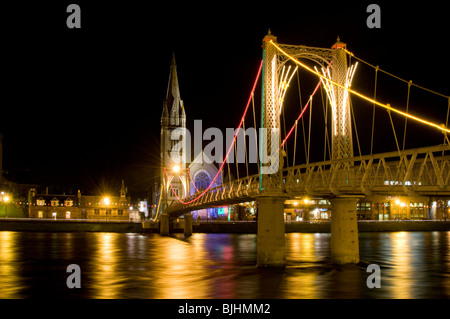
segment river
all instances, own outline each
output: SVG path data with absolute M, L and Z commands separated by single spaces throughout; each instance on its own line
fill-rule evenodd
M 185 241 L 183 233 L 164 238 L 157 234 L 84 232 L 64 233 L 42 233 L 1 231 L 0 236 L 0 299 L 19 298 L 160 299 L 209 299 L 234 298 L 285 299 L 374 298 L 393 299 L 450 298 L 450 231 L 360 233 L 360 258 L 368 263 L 380 265 L 381 288 L 368 288 L 366 281 L 370 274 L 366 270 L 367 265 L 337 266 L 330 264 L 330 233 L 286 233 L 287 265 L 285 269 L 261 269 L 256 267 L 256 234 L 211 234 L 195 233 Z M 69 275 L 66 267 L 71 264 L 76 264 L 80 267 L 81 288 L 68 289 L 66 282 Z

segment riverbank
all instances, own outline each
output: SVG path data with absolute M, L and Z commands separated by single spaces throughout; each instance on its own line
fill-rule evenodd
M 15 231 L 38 232 L 115 232 L 119 233 L 138 232 L 143 232 L 142 223 L 118 222 L 94 221 L 77 221 L 55 220 L 40 220 L 32 219 L 34 220 L 24 219 L 0 219 L 0 231 Z
M 143 228 L 142 223 L 124 222 L 88 221 L 59 220 L 17 219 L 0 219 L 0 231 L 54 232 L 101 232 L 136 233 L 147 232 L 158 233 L 158 224 L 152 224 L 150 228 Z M 450 231 L 450 221 L 428 221 L 358 221 L 358 228 L 359 232 L 381 232 L 404 231 Z M 203 222 L 193 224 L 193 233 L 257 233 L 257 222 Z M 285 224 L 286 233 L 331 233 L 331 222 L 294 222 Z M 172 224 L 170 231 L 174 233 L 179 233 L 183 232 L 183 222 Z

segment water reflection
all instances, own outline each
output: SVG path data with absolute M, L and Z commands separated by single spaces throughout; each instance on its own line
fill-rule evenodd
M 259 269 L 255 266 L 256 258 L 256 234 L 195 234 L 187 239 L 181 234 L 165 238 L 155 234 L 81 233 L 42 233 L 0 232 L 0 298 L 25 298 L 30 297 L 53 298 L 157 298 L 169 299 L 210 298 L 281 298 L 285 299 L 296 298 L 446 298 L 450 297 L 450 232 L 418 232 L 360 233 L 360 259 L 382 266 L 381 289 L 369 289 L 366 285 L 367 274 L 365 266 L 359 265 L 337 267 L 329 263 L 330 234 L 315 234 L 293 233 L 286 235 L 287 268 L 278 270 Z M 66 288 L 67 266 L 72 263 L 79 264 L 82 274 L 81 289 Z
M 94 269 L 90 274 L 90 279 L 87 283 L 92 290 L 94 295 L 98 298 L 113 299 L 118 297 L 124 283 L 123 272 L 117 270 L 120 265 L 119 259 L 122 254 L 121 247 L 119 240 L 123 240 L 119 234 L 113 233 L 101 233 L 94 237 L 92 252 L 92 258 L 90 258 L 88 265 L 88 269 Z
M 17 233 L 5 231 L 6 232 L 0 232 L 0 289 L 2 293 L 0 294 L 1 298 L 11 299 L 20 298 L 20 293 L 21 279 L 18 273 L 18 266 L 19 260 L 17 254 L 18 247 L 17 246 Z
M 396 276 L 390 278 L 392 287 L 393 298 L 401 298 L 399 299 L 411 298 L 411 290 L 413 282 L 412 276 L 417 276 L 411 268 L 411 244 L 412 246 L 410 235 L 406 232 L 396 232 L 390 235 L 392 260 L 392 271 L 396 273 Z M 418 254 L 419 250 L 414 252 Z

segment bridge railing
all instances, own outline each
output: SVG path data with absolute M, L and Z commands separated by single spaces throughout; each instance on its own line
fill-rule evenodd
M 450 156 L 444 153 L 450 151 L 450 146 L 439 145 L 433 147 L 414 149 L 398 152 L 392 152 L 339 160 L 300 165 L 285 169 L 285 181 L 287 193 L 322 194 L 332 194 L 337 195 L 345 193 L 359 193 L 369 195 L 379 191 L 398 191 L 408 194 L 419 191 L 444 190 L 449 185 L 450 169 Z

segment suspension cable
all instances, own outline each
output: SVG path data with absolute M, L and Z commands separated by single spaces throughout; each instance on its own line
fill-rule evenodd
M 321 84 L 321 81 L 319 81 L 319 82 L 316 86 L 310 98 L 303 108 L 298 118 L 297 117 L 297 121 L 301 119 L 303 120 L 303 115 L 310 104 L 311 101 L 312 103 L 312 98 L 316 93 Z M 295 127 L 295 123 L 291 128 L 289 132 L 287 134 L 285 138 L 282 142 L 280 146 L 280 150 L 283 145 L 284 145 L 291 134 Z M 305 144 L 305 156 L 307 156 L 306 145 L 306 139 L 304 140 Z M 306 135 L 304 129 L 304 136 Z
M 412 83 L 412 81 L 409 81 L 408 84 L 408 90 L 407 99 L 406 108 L 406 112 L 408 112 L 409 107 L 410 95 L 410 91 Z M 403 145 L 402 150 L 404 150 L 405 149 L 406 135 L 407 122 L 407 118 L 405 118 L 404 132 L 403 137 Z
M 312 105 L 313 95 L 310 96 L 311 105 L 309 115 L 309 121 L 308 144 L 308 153 L 307 160 L 306 164 L 309 164 L 310 154 L 310 147 L 311 131 L 312 113 Z
M 297 132 L 298 120 L 296 120 L 295 123 L 295 130 L 294 145 L 293 162 L 293 166 L 295 166 L 296 152 L 297 136 Z
M 343 49 L 345 52 L 361 62 L 373 68 L 380 69 L 378 70 L 398 80 L 402 81 L 406 83 L 411 83 L 411 85 L 442 97 L 446 98 L 450 98 L 450 96 L 446 95 L 440 93 L 413 83 L 412 82 L 413 81 L 408 81 L 397 76 L 384 70 L 378 68 L 378 66 L 375 67 L 375 66 L 365 61 L 358 57 L 357 57 L 351 52 L 344 48 Z
M 324 138 L 324 157 L 323 161 L 326 161 L 327 147 L 328 145 L 328 153 L 330 154 L 330 158 L 331 156 L 330 144 L 328 134 L 328 100 L 327 98 L 324 102 L 324 96 L 323 92 L 324 88 L 322 86 L 321 89 L 321 95 L 322 105 L 324 117 L 325 135 Z
M 265 72 L 262 72 L 262 76 L 261 95 L 261 117 L 260 124 L 261 128 L 263 128 L 264 122 L 264 104 L 265 94 L 264 90 L 265 80 Z M 264 190 L 263 183 L 263 179 L 262 168 L 263 164 L 261 160 L 260 162 L 259 167 L 259 188 L 260 190 Z M 262 158 L 263 138 L 260 138 L 260 140 L 259 157 Z M 262 66 L 265 71 L 265 54 L 266 50 L 264 48 L 263 53 Z
M 375 115 L 376 105 L 377 104 L 373 103 L 373 108 L 372 121 L 372 125 L 371 142 L 370 155 L 372 155 L 373 151 L 374 134 L 375 120 Z M 375 75 L 374 94 L 374 98 L 372 99 L 376 100 L 377 88 L 377 83 L 378 73 L 379 67 L 377 66 L 375 70 Z
M 398 152 L 399 152 L 400 155 L 401 152 L 399 147 L 398 140 L 396 134 L 395 129 L 392 118 L 391 113 L 389 110 L 387 111 L 390 119 L 391 125 L 392 127 L 395 140 Z
M 228 176 L 228 180 L 231 185 L 231 175 L 230 164 L 228 160 L 227 162 L 227 166 Z
M 448 104 L 446 120 L 446 124 L 445 124 L 447 128 L 449 118 L 450 108 L 450 96 L 448 99 Z M 448 138 L 447 133 L 444 133 L 444 139 L 443 144 L 445 145 L 446 141 L 450 146 L 450 142 Z M 442 153 L 442 156 L 444 156 L 444 150 Z
M 254 94 L 252 91 L 252 100 L 253 116 L 255 132 L 255 141 L 257 141 L 257 133 L 256 116 L 255 107 L 254 98 Z M 258 151 L 258 144 L 257 142 L 255 143 L 256 153 L 258 171 L 258 175 L 259 175 L 260 169 Z
M 199 191 L 195 184 L 194 180 L 191 175 L 190 169 L 189 168 L 187 169 L 189 174 L 190 180 L 191 180 L 194 187 L 196 191 L 196 193 L 199 192 Z
M 353 104 L 351 99 L 349 99 L 350 103 L 350 107 L 353 121 L 354 129 L 355 127 L 355 132 L 357 143 L 359 154 L 360 157 L 362 157 L 362 154 L 360 144 L 359 137 L 356 124 L 355 116 L 354 111 Z
M 245 125 L 245 120 L 243 123 L 244 142 L 245 155 L 246 171 L 247 177 L 249 176 L 248 163 L 248 158 L 247 160 L 248 155 L 246 144 Z
M 299 96 L 300 106 L 300 110 L 302 114 L 303 112 L 303 108 L 300 85 L 300 81 L 299 74 L 301 72 L 297 72 L 297 79 Z M 305 119 L 301 118 L 302 122 L 303 140 L 304 143 L 305 159 L 307 155 L 306 136 L 305 129 L 304 120 Z
M 157 220 L 158 216 L 158 214 L 160 206 L 162 196 L 163 192 L 163 188 L 165 187 L 161 186 L 159 200 L 158 199 L 158 204 L 155 217 L 155 220 Z
M 374 103 L 379 106 L 396 113 L 427 125 L 438 129 L 445 132 L 450 133 L 450 129 L 444 127 L 439 125 L 420 118 L 416 116 L 406 113 L 390 106 L 390 104 L 384 104 L 380 102 L 374 100 L 358 92 L 346 87 L 345 86 L 327 78 L 323 75 L 315 71 L 306 65 L 299 61 L 282 49 L 272 40 L 268 41 L 277 48 L 280 52 L 305 69 L 314 74 L 347 91 L 369 102 Z
M 236 143 L 233 143 L 234 145 L 235 159 L 236 163 L 235 163 L 237 175 L 237 176 L 238 181 L 240 177 L 239 176 L 239 164 L 237 154 L 237 148 Z
M 285 108 L 282 109 L 283 126 L 283 130 L 285 138 L 286 140 L 286 127 L 285 114 L 284 110 Z M 287 145 L 283 145 L 283 149 L 286 153 L 286 167 L 289 167 L 288 154 L 288 150 Z

